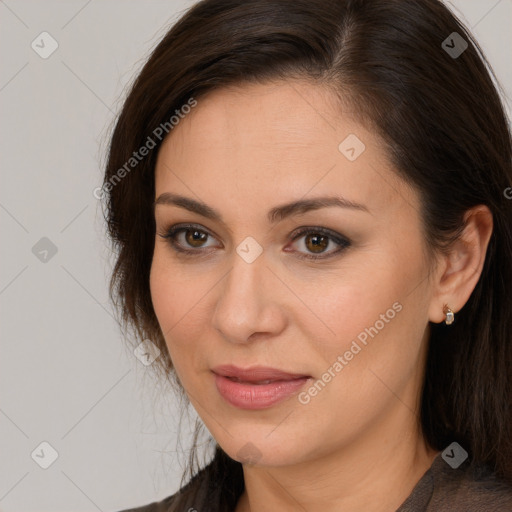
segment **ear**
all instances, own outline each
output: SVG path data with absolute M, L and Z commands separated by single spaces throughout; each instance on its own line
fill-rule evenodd
M 436 279 L 433 285 L 433 294 L 429 309 L 429 321 L 436 323 L 442 323 L 446 317 L 443 309 L 446 304 L 456 314 L 466 303 L 474 289 L 480 277 L 484 265 L 488 245 L 493 229 L 493 217 L 488 207 L 484 205 L 479 205 L 466 212 L 464 217 L 465 227 L 461 237 L 453 245 L 449 253 L 441 258 Z

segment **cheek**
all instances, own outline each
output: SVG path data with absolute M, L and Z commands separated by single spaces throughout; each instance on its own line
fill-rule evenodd
M 426 298 L 428 294 L 424 268 L 419 257 L 408 262 L 380 253 L 371 264 L 369 258 L 363 266 L 364 273 L 354 268 L 338 281 L 340 285 L 332 287 L 319 305 L 322 319 L 335 332 L 324 339 L 323 346 L 313 346 L 313 350 L 321 355 L 325 367 L 319 367 L 316 377 L 327 383 L 328 392 L 319 392 L 316 407 L 331 407 L 344 417 L 348 408 L 355 415 L 351 418 L 357 423 L 356 415 L 364 416 L 393 398 L 394 390 L 402 390 L 406 383 L 421 366 L 421 343 L 424 338 L 426 322 L 422 320 L 428 308 Z M 321 382 L 317 387 L 324 390 Z M 313 395 L 318 396 L 316 391 L 312 390 Z M 363 409 L 360 404 L 367 404 Z
M 159 252 L 156 248 L 150 272 L 150 289 L 153 307 L 162 331 L 164 334 L 171 329 L 176 320 L 180 303 L 182 304 L 179 299 L 183 292 L 180 287 L 175 278 L 175 274 L 169 266 L 164 265 L 162 259 L 159 255 Z
M 164 251 L 155 249 L 154 257 L 150 274 L 150 288 L 153 306 L 157 319 L 165 340 L 172 361 L 179 376 L 181 367 L 192 365 L 197 366 L 196 361 L 204 352 L 196 349 L 204 331 L 204 323 L 201 319 L 205 318 L 206 313 L 204 309 L 206 302 L 206 296 L 212 284 L 200 279 L 194 279 L 180 270 L 179 266 L 171 263 L 165 256 Z
M 326 369 L 335 362 L 337 357 L 350 350 L 358 355 L 347 353 L 351 367 L 367 368 L 371 364 L 383 361 L 392 368 L 407 364 L 407 360 L 400 362 L 402 357 L 411 361 L 418 350 L 425 325 L 421 321 L 426 305 L 425 298 L 428 294 L 425 281 L 426 269 L 423 262 L 419 240 L 417 246 L 410 242 L 408 251 L 401 251 L 400 247 L 384 244 L 359 251 L 356 257 L 347 260 L 342 272 L 332 273 L 323 283 L 323 294 L 319 286 L 311 299 L 318 317 L 310 316 L 308 331 L 319 335 L 318 343 L 312 347 L 325 363 Z M 320 329 L 314 329 L 316 323 Z
M 150 273 L 150 288 L 153 306 L 156 316 L 170 353 L 172 359 L 174 356 L 173 352 L 174 344 L 169 341 L 175 339 L 180 339 L 176 335 L 180 330 L 182 326 L 180 320 L 186 318 L 187 310 L 190 310 L 191 297 L 193 294 L 193 283 L 186 284 L 180 279 L 179 274 L 173 267 L 167 263 L 156 249 Z
M 200 299 L 206 292 L 208 288 L 207 284 L 199 278 L 195 279 L 188 273 L 184 272 L 182 267 L 167 255 L 168 249 L 158 242 L 155 247 L 154 255 L 150 273 L 150 288 L 153 306 L 163 333 L 176 330 L 185 317 L 194 309 L 196 304 L 200 305 Z
M 378 327 L 382 327 L 381 315 L 388 313 L 387 317 L 395 318 L 397 305 L 393 310 L 393 304 L 403 296 L 400 289 L 400 284 L 393 268 L 388 265 L 383 264 L 383 254 L 377 255 L 365 258 L 365 264 L 360 263 L 362 258 L 358 258 L 359 262 L 344 268 L 343 272 L 336 275 L 328 275 L 324 282 L 324 287 L 317 287 L 313 296 L 310 291 L 307 297 L 316 315 L 308 315 L 309 331 L 318 333 L 325 340 L 318 348 L 323 347 L 332 360 L 332 355 L 342 353 L 350 348 L 351 342 L 361 334 L 360 338 L 364 341 L 365 329 L 369 328 L 379 321 Z

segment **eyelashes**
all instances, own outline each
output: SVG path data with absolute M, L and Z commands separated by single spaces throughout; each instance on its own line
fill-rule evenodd
M 304 253 L 300 251 L 287 249 L 286 252 L 292 252 L 297 254 L 300 259 L 313 260 L 321 260 L 331 258 L 339 254 L 350 246 L 351 242 L 347 237 L 329 229 L 321 227 L 301 227 L 291 233 L 290 238 L 293 243 L 304 237 L 303 247 L 305 251 L 311 251 Z M 158 235 L 169 243 L 172 250 L 181 255 L 189 257 L 203 257 L 212 252 L 209 246 L 200 245 L 210 240 L 209 238 L 216 239 L 209 231 L 200 226 L 192 224 L 177 224 L 179 225 L 170 226 Z M 185 235 L 184 246 L 177 239 L 183 234 Z M 335 250 L 326 251 L 333 244 L 339 247 Z M 197 243 L 196 248 L 193 248 L 195 243 Z

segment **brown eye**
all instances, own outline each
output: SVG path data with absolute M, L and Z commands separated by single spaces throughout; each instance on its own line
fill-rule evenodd
M 206 233 L 196 229 L 188 229 L 184 230 L 185 235 L 185 239 L 186 243 L 191 245 L 193 247 L 202 247 L 202 245 L 208 237 L 209 235 Z
M 303 228 L 294 234 L 294 242 L 302 238 L 305 240 L 298 246 L 303 245 L 304 251 L 298 250 L 299 258 L 315 260 L 318 259 L 326 259 L 339 253 L 350 246 L 351 242 L 345 237 L 339 234 L 325 228 L 309 228 Z M 339 248 L 333 251 L 327 251 L 328 247 L 333 244 Z
M 211 234 L 204 230 L 200 229 L 196 226 L 190 225 L 177 225 L 169 228 L 163 233 L 159 233 L 159 236 L 168 240 L 173 249 L 179 252 L 193 255 L 196 254 L 198 255 L 202 252 L 201 249 L 210 247 L 204 244 L 210 238 L 214 238 Z
M 305 244 L 306 248 L 314 253 L 321 253 L 325 251 L 329 244 L 329 238 L 323 235 L 310 234 L 305 237 Z

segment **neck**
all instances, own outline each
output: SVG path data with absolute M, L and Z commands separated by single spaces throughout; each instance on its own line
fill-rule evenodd
M 411 493 L 414 487 L 428 469 L 439 452 L 428 447 L 419 432 L 397 430 L 396 425 L 403 424 L 403 414 L 411 416 L 410 411 L 402 407 L 398 414 L 400 421 L 387 425 L 374 425 L 372 431 L 338 450 L 333 450 L 314 460 L 307 460 L 295 465 L 273 467 L 243 466 L 245 488 L 236 508 L 236 512 L 263 512 L 279 510 L 284 512 L 302 510 L 310 512 L 332 512 L 342 510 L 354 512 L 395 512 Z M 375 437 L 377 430 L 380 435 Z

